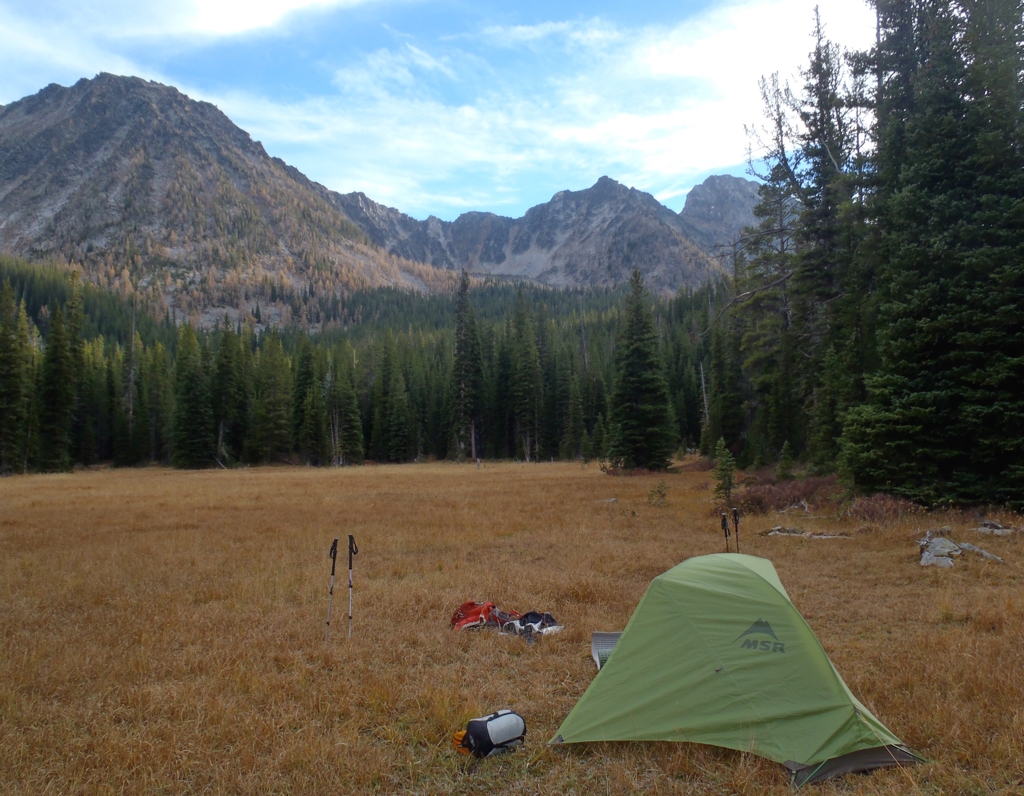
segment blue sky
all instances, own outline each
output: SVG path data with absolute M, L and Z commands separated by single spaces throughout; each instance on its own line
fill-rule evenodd
M 691 186 L 713 173 L 743 174 L 747 144 L 744 125 L 760 121 L 758 77 L 775 72 L 795 82 L 809 50 L 814 0 L 754 0 L 650 2 L 493 2 L 394 0 L 186 0 L 173 3 L 138 0 L 0 0 L 0 103 L 9 103 L 54 82 L 65 86 L 102 71 L 135 75 L 173 85 L 192 97 L 213 102 L 268 150 L 334 191 L 359 191 L 421 219 L 431 214 L 449 220 L 468 210 L 484 210 L 515 217 L 562 189 L 586 189 L 603 174 L 650 193 L 677 211 Z M 863 0 L 818 0 L 829 36 L 852 50 L 871 45 L 874 16 Z

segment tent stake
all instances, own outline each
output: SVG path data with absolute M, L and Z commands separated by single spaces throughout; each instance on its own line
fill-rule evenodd
M 336 537 L 331 546 L 329 553 L 329 557 L 332 562 L 331 575 L 329 591 L 329 606 L 325 634 L 325 642 L 329 641 L 329 634 L 333 601 L 333 590 L 335 579 L 335 570 L 338 540 Z
M 354 536 L 350 534 L 348 550 L 349 556 L 349 582 L 348 580 L 349 596 L 348 627 L 348 637 L 351 638 L 352 634 L 353 592 L 353 556 L 358 554 L 358 548 L 355 543 Z

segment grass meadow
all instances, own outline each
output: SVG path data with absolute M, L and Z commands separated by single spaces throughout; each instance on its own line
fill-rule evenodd
M 108 470 L 0 479 L 0 792 L 7 794 L 375 793 L 396 794 L 790 794 L 783 767 L 749 755 L 689 744 L 616 744 L 547 748 L 546 743 L 596 673 L 588 652 L 591 631 L 622 629 L 651 579 L 687 557 L 724 550 L 704 471 L 613 479 L 591 464 L 436 464 L 342 469 L 267 468 L 229 471 Z M 1024 541 L 976 534 L 977 516 L 957 513 L 897 515 L 868 524 L 853 518 L 811 517 L 800 514 L 747 516 L 741 527 L 741 551 L 772 559 L 787 590 L 855 694 L 897 735 L 929 760 L 925 765 L 845 778 L 809 788 L 815 794 L 1018 794 L 1024 792 Z M 468 599 L 491 600 L 503 608 L 550 610 L 567 628 L 531 647 L 515 637 L 449 631 L 453 609 Z M 469 719 L 508 706 L 528 722 L 526 747 L 500 758 L 476 761 L 455 753 L 450 738 Z M 927 527 L 949 524 L 959 541 L 970 541 L 1006 559 L 1004 565 L 965 555 L 951 571 L 921 568 L 915 541 Z M 346 639 L 347 575 L 340 550 L 331 639 L 325 644 L 330 541 L 356 536 L 354 636 Z M 780 524 L 851 535 L 849 539 L 762 537 L 755 532 Z M 664 506 L 649 505 L 647 492 L 663 478 L 668 488 Z

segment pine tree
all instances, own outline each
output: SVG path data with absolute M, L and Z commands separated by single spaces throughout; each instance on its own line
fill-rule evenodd
M 192 469 L 208 467 L 213 464 L 216 451 L 213 427 L 213 419 L 207 379 L 203 369 L 200 349 L 194 330 L 186 324 L 180 328 L 174 370 L 175 393 L 172 461 L 175 467 Z
M 586 431 L 583 419 L 583 413 L 582 398 L 578 381 L 574 375 L 570 375 L 566 426 L 560 447 L 560 459 L 577 459 L 583 454 L 582 448 Z
M 64 319 L 71 365 L 71 371 L 75 380 L 71 387 L 74 396 L 73 400 L 71 426 L 71 456 L 77 461 L 81 461 L 82 434 L 84 418 L 80 398 L 80 387 L 78 381 L 84 373 L 84 361 L 83 357 L 84 347 L 83 334 L 84 318 L 82 288 L 78 271 L 72 271 L 70 275 L 70 293 L 64 307 Z
M 456 459 L 463 459 L 468 456 L 475 459 L 481 454 L 478 450 L 478 436 L 481 430 L 484 393 L 484 378 L 481 345 L 474 309 L 469 302 L 469 278 L 467 272 L 463 270 L 456 299 L 455 312 L 456 323 L 451 393 L 452 397 L 452 435 L 454 442 L 451 453 Z
M 317 466 L 322 466 L 330 463 L 331 457 L 331 446 L 328 438 L 326 416 L 323 398 L 319 386 L 315 383 L 307 389 L 302 414 L 303 425 L 298 436 L 298 447 L 300 458 L 306 464 Z
M 293 438 L 296 442 L 296 447 L 300 447 L 298 441 L 305 424 L 304 412 L 308 393 L 316 381 L 312 343 L 307 335 L 303 334 L 300 339 L 299 350 L 297 356 L 295 374 L 293 382 L 293 399 L 292 418 Z
M 167 350 L 162 343 L 157 342 L 151 350 L 148 362 L 148 370 L 146 382 L 150 391 L 151 431 L 153 442 L 153 460 L 160 462 L 170 463 L 173 444 L 174 396 L 173 370 Z
M 735 461 L 725 442 L 724 438 L 720 438 L 715 448 L 715 467 L 713 474 L 716 484 L 712 494 L 719 506 L 727 506 L 731 503 L 732 493 L 735 488 Z
M 138 464 L 150 460 L 152 449 L 152 441 L 149 422 L 150 418 L 149 393 L 145 379 L 146 374 L 144 366 L 146 355 L 145 348 L 140 336 L 137 332 L 133 338 L 128 368 L 128 383 L 126 392 L 129 402 L 130 459 L 132 464 Z
M 393 373 L 391 385 L 389 390 L 390 404 L 390 423 L 388 433 L 389 446 L 388 460 L 394 462 L 404 462 L 410 460 L 415 454 L 416 440 L 409 401 L 409 397 L 401 370 L 396 368 Z
M 357 464 L 363 460 L 363 443 L 362 422 L 350 370 L 342 365 L 343 357 L 336 357 L 333 361 L 329 377 L 328 404 L 329 427 L 333 450 L 333 461 L 337 464 Z
M 515 434 L 514 441 L 516 456 L 522 456 L 527 461 L 538 458 L 540 447 L 540 419 L 543 396 L 541 365 L 533 325 L 526 307 L 521 289 L 517 295 L 513 321 L 514 338 L 513 342 L 511 387 Z
M 25 401 L 24 408 L 25 426 L 20 445 L 22 456 L 21 472 L 27 472 L 37 456 L 39 448 L 39 417 L 40 391 L 34 388 L 40 381 L 41 362 L 37 352 L 40 348 L 38 330 L 29 320 L 24 299 L 18 309 L 17 331 L 18 347 L 22 352 L 25 377 Z
M 496 333 L 493 352 L 493 364 L 490 370 L 491 379 L 488 391 L 488 422 L 490 431 L 488 437 L 491 444 L 491 455 L 500 458 L 511 458 L 515 455 L 516 443 L 513 385 L 514 381 L 514 334 L 510 318 L 506 318 L 505 322 Z
M 292 396 L 291 369 L 278 334 L 272 331 L 265 334 L 258 360 L 256 364 L 253 429 L 253 451 L 259 461 L 269 461 L 287 456 L 292 448 Z
M 793 480 L 793 468 L 795 464 L 791 448 L 787 440 L 782 447 L 776 471 L 776 477 L 780 480 Z
M 108 380 L 107 385 L 108 391 L 107 402 L 110 412 L 110 437 L 111 459 L 116 466 L 126 466 L 131 464 L 131 438 L 127 407 L 126 367 L 124 351 L 120 346 L 116 346 L 109 357 L 107 367 Z
M 104 348 L 104 340 L 102 336 L 84 344 L 83 350 L 83 371 L 79 379 L 79 403 L 82 420 L 79 444 L 79 455 L 83 464 L 90 465 L 100 460 L 107 446 L 107 427 L 106 419 L 109 414 L 106 398 L 107 380 L 107 369 Z
M 599 415 L 594 427 L 594 431 L 592 439 L 593 454 L 595 458 L 602 460 L 607 457 L 607 437 L 606 426 L 603 415 Z
M 611 402 L 612 425 L 615 429 L 608 457 L 618 466 L 628 469 L 640 468 L 654 470 L 667 469 L 675 448 L 675 424 L 650 312 L 646 305 L 647 299 L 642 277 L 638 270 L 633 270 L 630 282 L 630 293 L 626 301 L 624 327 L 621 333 L 616 354 L 617 376 Z
M 67 471 L 71 469 L 71 435 L 75 396 L 74 390 L 75 378 L 68 334 L 63 321 L 63 314 L 59 306 L 53 310 L 42 366 L 42 379 L 40 387 L 40 464 L 44 471 Z
M 245 421 L 247 412 L 247 398 L 244 381 L 243 358 L 240 336 L 225 325 L 215 359 L 212 377 L 212 391 L 214 422 L 217 438 L 217 459 L 222 462 L 240 457 L 244 446 Z
M 0 475 L 21 469 L 22 458 L 22 446 L 25 432 L 28 382 L 26 368 L 26 353 L 22 349 L 18 334 L 18 314 L 12 284 L 6 279 L 0 289 Z
M 395 338 L 389 327 L 384 333 L 372 388 L 372 418 L 369 449 L 371 457 L 377 461 L 388 461 L 390 457 L 391 398 L 390 393 L 395 367 Z

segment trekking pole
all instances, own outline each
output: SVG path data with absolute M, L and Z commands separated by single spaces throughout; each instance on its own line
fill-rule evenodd
M 739 545 L 739 515 L 737 507 L 732 507 L 732 513 L 733 523 L 735 531 L 736 551 L 738 553 L 740 552 Z
M 730 553 L 729 544 L 729 540 L 730 532 L 729 525 L 726 513 L 723 511 L 721 518 L 721 526 L 724 535 L 726 548 L 726 553 Z
M 333 588 L 335 580 L 335 569 L 338 540 L 336 537 L 331 546 L 329 553 L 329 557 L 332 562 L 332 566 L 329 593 L 329 607 L 325 635 L 325 642 L 329 641 L 329 633 L 333 601 Z
M 358 548 L 353 537 L 350 533 L 348 546 L 349 560 L 349 582 L 348 580 L 349 596 L 348 627 L 348 637 L 351 638 L 352 632 L 353 587 L 353 556 L 358 554 Z

